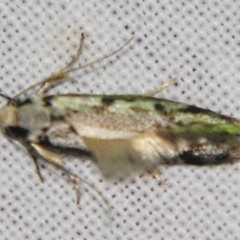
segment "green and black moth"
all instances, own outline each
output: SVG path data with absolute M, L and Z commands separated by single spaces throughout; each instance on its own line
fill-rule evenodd
M 156 91 L 142 95 L 101 95 L 63 94 L 49 95 L 45 92 L 53 85 L 65 79 L 71 79 L 67 73 L 84 67 L 71 68 L 81 53 L 83 40 L 81 43 L 79 49 L 75 57 L 64 69 L 32 87 L 39 86 L 38 92 L 30 97 L 22 97 L 29 88 L 14 98 L 10 98 L 2 94 L 9 102 L 0 110 L 0 124 L 2 131 L 8 138 L 16 140 L 26 148 L 34 161 L 39 176 L 42 181 L 38 163 L 39 159 L 45 161 L 59 168 L 69 175 L 77 190 L 79 203 L 79 194 L 77 180 L 78 176 L 64 168 L 63 157 L 66 154 L 77 156 L 88 156 L 97 163 L 105 176 L 112 176 L 118 174 L 128 174 L 137 169 L 143 169 L 153 173 L 159 165 L 191 164 L 196 165 L 212 165 L 236 162 L 240 155 L 240 121 L 217 113 L 194 106 L 163 99 L 154 98 L 153 95 L 171 83 L 167 84 Z M 123 48 L 126 44 L 114 53 Z

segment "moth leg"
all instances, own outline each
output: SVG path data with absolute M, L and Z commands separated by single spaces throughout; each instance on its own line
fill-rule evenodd
M 39 177 L 41 182 L 42 182 L 43 184 L 44 180 L 41 174 L 40 169 L 38 164 L 37 159 L 33 154 L 32 155 L 30 151 L 30 154 L 32 157 L 35 167 L 37 174 Z
M 80 190 L 79 185 L 76 180 L 76 176 L 75 175 L 71 173 L 67 173 L 69 177 L 72 181 L 73 184 L 76 191 L 77 200 L 77 204 L 81 203 L 80 202 Z
M 154 178 L 158 180 L 160 184 L 167 185 L 167 182 L 162 179 L 161 178 L 160 173 L 158 171 L 154 170 L 153 170 L 149 172 Z
M 67 170 L 64 166 L 62 159 L 62 154 L 54 152 L 43 147 L 39 144 L 35 143 L 31 143 L 31 146 L 38 155 L 43 159 L 52 165 L 62 170 L 63 171 L 68 175 L 72 182 L 76 190 L 77 196 L 77 203 L 81 202 L 80 201 L 80 189 L 78 184 L 76 180 L 76 175 Z M 33 154 L 32 156 L 34 156 Z M 34 158 L 35 160 L 35 157 Z
M 51 87 L 57 84 L 68 80 L 78 82 L 75 79 L 61 72 L 59 72 L 54 75 L 52 75 L 48 78 L 42 81 L 32 85 L 22 91 L 16 95 L 10 100 L 12 101 L 16 101 L 19 97 L 27 92 L 32 89 L 38 86 L 38 91 L 37 89 L 36 94 L 42 94 L 46 91 Z
M 127 44 L 131 42 L 134 37 L 132 37 L 116 50 L 109 54 L 104 56 L 103 57 L 91 62 L 81 66 L 74 68 L 70 68 L 77 60 L 82 52 L 82 48 L 84 36 L 82 33 L 81 37 L 81 40 L 79 48 L 76 54 L 73 58 L 63 69 L 44 80 L 32 85 L 29 87 L 25 89 L 13 97 L 13 100 L 18 99 L 21 95 L 34 88 L 38 86 L 40 86 L 38 90 L 37 89 L 37 93 L 41 94 L 48 90 L 51 87 L 62 81 L 66 80 L 70 80 L 77 81 L 67 75 L 70 72 L 76 71 L 93 65 L 101 61 L 114 55 L 123 49 Z
M 38 90 L 37 93 L 43 93 L 53 86 L 57 84 L 58 83 L 62 83 L 60 82 L 68 80 L 72 81 L 77 82 L 75 79 L 69 76 L 68 76 L 66 71 L 78 60 L 82 52 L 84 40 L 84 33 L 81 33 L 79 47 L 76 53 L 73 57 L 71 61 L 67 64 L 66 65 L 63 69 L 56 73 L 51 76 L 43 81 Z
M 64 71 L 70 68 L 79 58 L 82 52 L 84 40 L 84 33 L 81 33 L 80 41 L 79 46 L 77 53 L 73 56 L 72 60 L 61 70 Z
M 15 95 L 13 99 L 15 100 L 16 99 L 20 96 L 28 91 L 33 88 L 39 86 L 39 88 L 36 92 L 41 94 L 48 90 L 51 87 L 63 81 L 69 80 L 72 81 L 78 81 L 68 75 L 67 77 L 66 70 L 67 70 L 77 61 L 80 56 L 82 52 L 83 45 L 84 39 L 84 33 L 82 33 L 80 38 L 80 42 L 79 47 L 77 52 L 72 59 L 63 69 L 52 75 L 46 79 L 31 86 L 25 89 L 16 95 Z
M 133 40 L 134 36 L 132 37 L 128 40 L 121 46 L 117 49 L 109 54 L 102 57 L 96 60 L 81 66 L 74 68 L 69 68 L 64 71 L 61 72 L 65 74 L 67 73 L 75 71 L 81 69 L 91 66 L 97 63 L 114 55 L 121 51 L 121 50 Z M 78 55 L 77 53 L 76 56 Z
M 30 146 L 34 150 L 31 152 L 33 152 L 40 157 L 52 165 L 58 168 L 64 172 L 69 176 L 73 183 L 77 193 L 77 203 L 81 202 L 80 201 L 80 196 L 79 185 L 76 180 L 77 179 L 81 180 L 83 182 L 89 186 L 91 188 L 99 195 L 106 205 L 108 208 L 110 214 L 111 212 L 111 208 L 108 202 L 102 194 L 102 193 L 97 190 L 94 186 L 84 179 L 77 175 L 76 175 L 65 168 L 62 159 L 61 161 L 62 154 L 57 153 L 47 149 L 43 147 L 39 144 L 35 143 L 31 143 L 28 147 Z
M 60 71 L 57 75 L 53 75 L 53 76 L 47 79 L 43 82 L 42 83 L 36 93 L 39 94 L 43 94 L 52 87 L 58 84 L 60 84 L 65 81 L 72 81 L 77 82 L 77 80 L 69 76 L 61 75 L 61 73 Z
M 94 61 L 81 66 L 75 68 L 71 68 L 71 67 L 78 59 L 82 52 L 83 45 L 84 39 L 84 34 L 82 33 L 81 35 L 80 44 L 77 52 L 71 61 L 61 70 L 57 73 L 53 75 L 46 79 L 42 82 L 38 91 L 38 93 L 43 93 L 49 89 L 51 87 L 61 81 L 68 80 L 72 80 L 77 81 L 67 75 L 70 71 L 71 72 L 91 66 L 96 63 L 101 61 L 114 55 L 120 51 L 131 41 L 132 41 L 133 37 L 132 37 L 120 47 L 116 50 L 109 54 L 101 58 Z
M 162 91 L 166 88 L 168 87 L 175 82 L 176 82 L 177 78 L 178 77 L 173 77 L 175 78 L 172 78 L 163 84 L 158 88 L 152 91 L 147 92 L 142 95 L 146 96 L 153 96 Z

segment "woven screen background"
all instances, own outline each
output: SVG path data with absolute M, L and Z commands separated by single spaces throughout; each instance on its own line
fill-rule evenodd
M 0 4 L 0 89 L 5 95 L 13 96 L 29 86 L 45 78 L 63 67 L 77 50 L 81 32 L 85 34 L 83 53 L 77 63 L 85 64 L 112 52 L 134 35 L 133 41 L 116 55 L 97 64 L 72 74 L 78 83 L 68 82 L 52 90 L 52 92 L 71 93 L 122 94 L 139 94 L 155 89 L 172 77 L 177 76 L 179 81 L 156 96 L 208 108 L 229 116 L 240 118 L 239 104 L 240 42 L 240 1 L 142 1 L 138 0 L 104 1 L 54 0 L 44 1 L 16 1 L 2 0 Z M 66 158 L 68 168 L 90 182 L 104 195 L 111 205 L 112 213 L 108 214 L 107 207 L 98 195 L 85 184 L 81 183 L 81 202 L 77 206 L 75 192 L 71 183 L 63 173 L 43 163 L 40 168 L 45 181 L 41 183 L 35 171 L 34 165 L 26 150 L 1 136 L 0 151 L 0 239 L 115 239 L 138 240 L 179 239 L 240 239 L 240 164 L 212 167 L 176 166 L 159 168 L 162 178 L 168 185 L 162 185 L 148 173 L 142 173 L 123 179 L 105 180 L 96 166 L 88 159 Z M 6 100 L 1 99 L 2 107 Z

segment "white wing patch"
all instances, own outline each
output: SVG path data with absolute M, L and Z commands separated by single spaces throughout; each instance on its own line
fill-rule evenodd
M 169 158 L 173 158 L 177 156 L 176 147 L 170 142 L 165 139 L 158 136 L 147 135 L 139 136 L 127 139 L 102 139 L 90 138 L 84 137 L 82 138 L 87 148 L 95 155 L 99 165 L 105 176 L 109 177 L 118 176 L 125 176 L 130 174 L 134 171 L 139 170 L 146 170 L 150 171 L 156 168 L 158 164 L 164 163 L 164 159 Z
M 106 177 L 123 176 L 129 174 L 135 166 L 135 162 L 133 160 L 137 159 L 137 156 L 134 156 L 135 153 L 131 151 L 130 141 L 125 139 L 103 139 L 85 138 L 84 136 L 83 140 L 88 149 L 93 152 L 103 173 Z

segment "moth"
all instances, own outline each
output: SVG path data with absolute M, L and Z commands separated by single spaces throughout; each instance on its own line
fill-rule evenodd
M 134 170 L 142 169 L 153 173 L 159 165 L 189 164 L 194 165 L 212 165 L 235 162 L 239 158 L 240 132 L 240 122 L 236 119 L 194 106 L 168 100 L 155 98 L 153 96 L 175 81 L 175 78 L 155 91 L 141 95 L 103 95 L 81 94 L 61 94 L 51 95 L 47 94 L 47 90 L 54 85 L 64 80 L 72 80 L 68 73 L 93 64 L 97 61 L 77 68 L 71 67 L 78 59 L 82 51 L 84 35 L 82 34 L 79 48 L 76 54 L 67 66 L 57 73 L 25 90 L 13 98 L 0 94 L 9 101 L 0 111 L 0 126 L 4 135 L 18 142 L 25 147 L 32 158 L 41 181 L 43 181 L 38 164 L 38 160 L 43 160 L 65 172 L 71 179 L 77 191 L 77 203 L 80 199 L 79 188 L 76 178 L 86 181 L 65 168 L 63 160 L 64 155 L 87 156 L 97 163 L 105 176 L 109 177 L 120 174 L 131 174 Z M 38 86 L 36 93 L 28 97 L 24 97 L 25 92 Z M 111 56 L 122 49 L 131 39 L 120 48 L 104 58 Z M 105 201 L 101 193 L 96 190 Z

